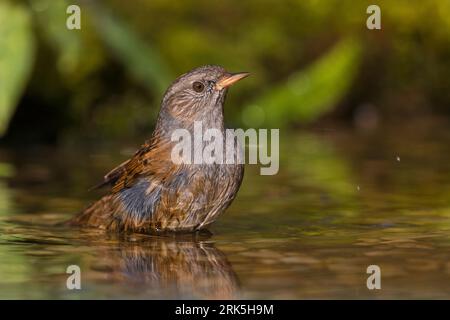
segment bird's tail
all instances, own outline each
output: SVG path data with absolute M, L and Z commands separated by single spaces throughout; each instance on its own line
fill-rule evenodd
M 99 200 L 95 202 L 90 205 L 85 209 L 70 219 L 65 221 L 60 224 L 66 226 L 88 226 L 105 228 L 111 218 L 113 212 L 113 208 L 111 207 L 115 202 L 112 195 L 106 195 Z

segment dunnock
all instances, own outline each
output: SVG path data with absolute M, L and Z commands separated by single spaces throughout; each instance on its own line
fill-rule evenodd
M 195 69 L 181 76 L 173 82 L 164 95 L 155 129 L 150 139 L 129 159 L 105 175 L 104 181 L 100 186 L 111 185 L 110 192 L 69 221 L 70 225 L 90 226 L 113 231 L 133 231 L 150 233 L 172 231 L 194 232 L 208 227 L 233 201 L 242 181 L 244 171 L 243 164 L 236 163 L 232 164 L 199 164 L 175 163 L 171 157 L 174 144 L 171 137 L 174 130 L 184 129 L 192 133 L 194 129 L 194 122 L 201 121 L 203 129 L 219 129 L 225 141 L 226 136 L 224 126 L 223 104 L 229 86 L 248 75 L 248 73 L 228 73 L 220 66 L 204 66 Z M 238 141 L 235 148 L 240 148 Z

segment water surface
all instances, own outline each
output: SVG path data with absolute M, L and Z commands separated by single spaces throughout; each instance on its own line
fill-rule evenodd
M 0 298 L 48 298 L 52 299 L 107 298 L 266 298 L 283 299 L 330 298 L 360 299 L 365 298 L 450 298 L 450 127 L 448 123 L 424 121 L 419 124 L 392 125 L 372 131 L 360 131 L 336 126 L 281 134 L 280 173 L 274 176 L 260 176 L 258 166 L 247 166 L 243 185 L 235 202 L 211 229 L 213 236 L 158 237 L 136 234 L 121 236 L 90 230 L 65 229 L 52 226 L 55 222 L 64 220 L 102 194 L 86 191 L 99 181 L 105 172 L 126 158 L 141 141 L 127 144 L 117 143 L 100 147 L 68 145 L 57 149 L 3 148 L 0 153 Z M 74 264 L 81 267 L 82 290 L 66 290 L 66 267 Z M 381 290 L 368 290 L 366 286 L 368 265 L 379 265 L 382 275 Z

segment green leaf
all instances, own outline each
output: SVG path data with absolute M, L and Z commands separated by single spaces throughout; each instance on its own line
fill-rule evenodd
M 131 75 L 132 75 L 147 87 L 155 92 L 164 92 L 172 78 L 169 68 L 162 57 L 157 50 L 148 43 L 144 41 L 125 23 L 119 18 L 113 15 L 106 9 L 104 9 L 97 3 L 91 6 L 92 19 L 101 38 L 125 67 Z
M 47 0 L 31 0 L 32 8 L 35 8 L 35 16 L 40 28 L 43 32 L 43 35 L 48 42 L 57 52 L 57 66 L 59 71 L 64 75 L 69 75 L 73 77 L 79 69 L 83 51 L 81 36 L 81 30 L 69 30 L 66 26 L 66 21 L 69 16 L 66 12 L 67 8 L 71 3 L 66 0 L 53 1 Z
M 359 65 L 361 49 L 359 43 L 353 40 L 348 39 L 340 42 L 329 52 L 305 70 L 293 74 L 286 82 L 270 91 L 246 107 L 243 114 L 245 123 L 250 126 L 259 126 L 263 124 L 280 127 L 284 126 L 290 123 L 307 123 L 316 119 L 333 108 L 348 90 L 354 79 Z M 265 117 L 261 121 L 261 114 Z M 252 117 L 253 113 L 259 116 Z
M 4 134 L 7 128 L 10 119 L 26 84 L 32 68 L 35 48 L 29 12 L 23 7 L 19 5 L 13 5 L 8 2 L 2 2 L 0 5 L 0 135 Z

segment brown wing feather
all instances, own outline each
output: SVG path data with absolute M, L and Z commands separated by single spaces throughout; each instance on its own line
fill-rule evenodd
M 143 160 L 142 155 L 138 155 L 129 160 L 121 173 L 117 178 L 112 188 L 113 193 L 130 186 L 135 182 L 137 177 L 142 174 L 143 170 Z
M 112 186 L 112 191 L 114 192 L 119 190 L 124 187 L 129 186 L 132 182 L 139 174 L 142 170 L 143 163 L 147 164 L 147 160 L 143 161 L 146 153 L 148 153 L 151 149 L 150 143 L 145 143 L 133 156 L 132 158 L 125 161 L 107 173 L 104 177 L 104 181 L 97 185 L 91 188 L 90 190 L 97 189 L 107 186 Z
M 117 180 L 118 180 L 121 175 L 125 172 L 127 164 L 129 163 L 131 159 L 128 159 L 110 171 L 104 176 L 104 180 L 100 183 L 89 189 L 90 190 L 92 190 L 99 189 L 108 185 L 113 186 Z
M 155 144 L 148 144 L 144 146 L 125 164 L 124 169 L 121 174 L 116 180 L 112 188 L 112 192 L 114 193 L 131 186 L 141 177 L 146 177 L 155 183 L 160 183 L 164 181 L 166 177 L 171 175 L 180 166 L 174 164 L 170 157 L 171 153 L 171 145 L 168 143 L 159 143 Z

